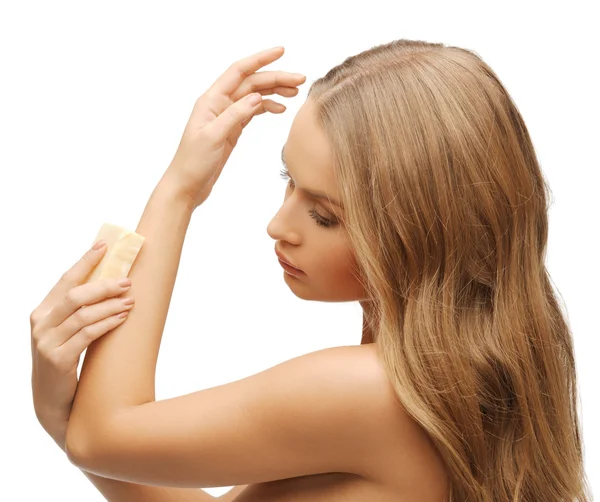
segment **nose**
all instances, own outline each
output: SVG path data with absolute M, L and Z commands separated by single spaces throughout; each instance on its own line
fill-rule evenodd
M 291 214 L 289 214 L 289 209 L 286 213 L 286 204 L 284 203 L 275 215 L 270 221 L 267 227 L 267 234 L 273 239 L 277 241 L 286 241 L 297 246 L 300 242 L 300 233 L 294 228 L 299 228 L 298 226 L 292 223 L 293 219 Z

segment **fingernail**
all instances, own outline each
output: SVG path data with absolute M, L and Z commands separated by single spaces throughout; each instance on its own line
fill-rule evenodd
M 99 250 L 106 245 L 106 242 L 104 240 L 100 240 L 96 242 L 92 248 L 92 250 Z
M 124 278 L 118 282 L 118 285 L 122 287 L 126 287 L 131 285 L 131 280 L 128 278 Z

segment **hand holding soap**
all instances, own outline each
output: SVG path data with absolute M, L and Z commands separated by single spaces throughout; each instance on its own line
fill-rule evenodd
M 108 278 L 126 278 L 145 240 L 141 235 L 117 225 L 108 223 L 104 223 L 98 233 L 94 243 L 101 239 L 107 242 L 107 248 L 102 259 L 95 268 L 85 282 L 86 283 L 99 279 Z

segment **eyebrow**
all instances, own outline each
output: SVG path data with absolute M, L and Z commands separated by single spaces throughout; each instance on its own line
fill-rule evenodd
M 303 190 L 307 193 L 314 199 L 325 200 L 337 206 L 342 209 L 344 209 L 343 205 L 339 202 L 322 191 L 312 190 L 304 188 Z M 285 143 L 282 148 L 281 155 L 281 160 L 284 167 L 289 171 L 284 158 Z

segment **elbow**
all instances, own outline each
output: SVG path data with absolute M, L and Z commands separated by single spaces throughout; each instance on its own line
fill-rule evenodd
M 118 432 L 117 421 L 113 420 L 114 416 L 109 420 L 109 416 L 104 416 L 102 420 L 95 420 L 91 423 L 86 421 L 70 420 L 68 424 L 65 441 L 65 451 L 70 462 L 79 468 L 85 470 L 95 470 L 102 471 L 103 466 L 110 465 L 110 459 L 114 458 L 114 454 L 120 435 Z
M 66 435 L 65 444 L 65 450 L 68 460 L 74 465 L 80 468 L 83 468 L 86 458 L 89 458 L 89 441 L 86 440 L 89 436 L 80 432 L 76 432 L 75 428 L 71 422 L 69 422 Z
M 70 462 L 81 469 L 91 468 L 94 461 L 98 456 L 99 448 L 101 448 L 103 452 L 110 451 L 112 442 L 107 440 L 112 437 L 104 432 L 109 430 L 107 416 L 100 420 L 97 419 L 91 422 L 87 420 L 82 420 L 72 416 L 69 421 L 66 434 L 65 443 L 65 451 Z

